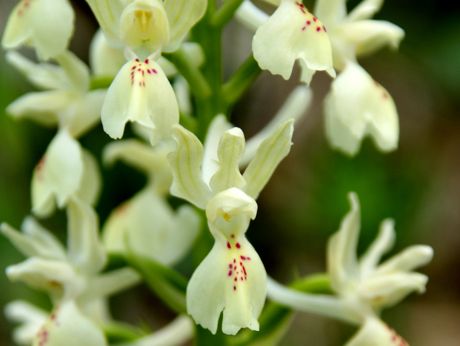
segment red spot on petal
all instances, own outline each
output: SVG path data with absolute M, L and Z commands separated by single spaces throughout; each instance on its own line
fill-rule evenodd
M 231 246 L 229 242 L 227 241 L 226 245 L 228 249 L 231 249 Z
M 241 247 L 240 243 L 237 242 L 236 245 L 236 246 L 239 250 Z

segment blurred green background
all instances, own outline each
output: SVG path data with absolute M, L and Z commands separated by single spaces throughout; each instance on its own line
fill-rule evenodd
M 331 150 L 326 143 L 323 129 L 322 100 L 330 85 L 330 80 L 323 76 L 316 76 L 312 85 L 315 98 L 308 116 L 297 126 L 293 149 L 261 196 L 259 213 L 248 234 L 263 260 L 269 273 L 280 281 L 288 282 L 298 276 L 324 271 L 326 242 L 329 235 L 335 232 L 342 217 L 348 209 L 346 195 L 348 191 L 356 191 L 361 199 L 363 221 L 360 248 L 364 249 L 374 237 L 382 219 L 390 217 L 396 220 L 397 240 L 394 252 L 414 243 L 430 244 L 436 250 L 433 262 L 421 270 L 431 278 L 425 295 L 410 297 L 397 307 L 384 312 L 384 319 L 414 346 L 457 346 L 460 341 L 460 202 L 460 6 L 459 2 L 428 0 L 422 1 L 388 0 L 376 18 L 388 20 L 402 27 L 407 33 L 398 52 L 383 50 L 372 56 L 361 60 L 362 66 L 392 94 L 399 111 L 401 131 L 400 148 L 388 156 L 379 153 L 370 141 L 366 140 L 359 155 L 351 159 Z M 6 64 L 2 52 L 0 59 L 0 218 L 17 228 L 30 209 L 29 185 L 33 168 L 45 150 L 55 132 L 27 121 L 17 122 L 4 113 L 5 106 L 32 87 L 23 78 Z M 256 132 L 276 111 L 294 84 L 264 73 L 234 111 L 231 118 L 249 135 Z M 283 341 L 282 345 L 338 345 L 354 331 L 336 322 L 305 314 L 298 314 L 290 331 Z M 98 209 L 103 221 L 112 207 L 138 190 L 144 182 L 143 176 L 118 164 L 114 169 L 103 169 L 105 184 Z M 40 294 L 29 290 L 23 284 L 11 284 L 4 275 L 5 266 L 19 262 L 22 257 L 4 238 L 0 238 L 0 307 L 16 298 L 30 299 L 46 307 L 47 301 Z M 141 288 L 116 300 L 115 311 L 136 321 L 151 315 L 160 315 L 158 324 L 171 317 L 167 310 Z M 87 61 L 88 44 L 96 25 L 84 1 L 73 1 L 77 16 L 76 34 L 71 48 Z M 226 55 L 228 71 L 234 69 L 236 61 L 246 54 L 250 46 L 250 34 L 233 23 L 226 32 Z M 99 127 L 82 139 L 83 144 L 98 154 L 108 139 Z M 0 345 L 9 345 L 12 326 L 0 314 Z M 16 1 L 2 0 L 0 4 L 0 33 L 4 26 L 6 18 Z M 63 233 L 66 222 L 62 214 L 48 222 Z

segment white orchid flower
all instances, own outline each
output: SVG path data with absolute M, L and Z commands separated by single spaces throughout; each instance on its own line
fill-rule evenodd
M 50 216 L 57 206 L 61 209 L 65 207 L 70 199 L 74 197 L 78 197 L 89 204 L 93 205 L 98 198 L 101 186 L 101 179 L 98 166 L 96 161 L 92 155 L 81 147 L 78 141 L 71 137 L 67 130 L 64 129 L 59 131 L 50 144 L 47 150 L 42 158 L 36 166 L 33 172 L 31 193 L 32 197 L 32 210 L 34 214 L 40 217 Z
M 67 249 L 48 231 L 42 227 L 32 218 L 26 219 L 22 227 L 22 232 L 17 231 L 5 223 L 1 225 L 1 231 L 28 259 L 20 263 L 7 267 L 7 276 L 14 281 L 22 281 L 30 286 L 46 291 L 50 296 L 55 306 L 68 301 L 75 301 L 81 311 L 93 320 L 100 322 L 102 314 L 95 307 L 103 305 L 103 301 L 109 296 L 138 282 L 139 278 L 135 272 L 128 268 L 123 268 L 106 273 L 101 273 L 106 263 L 106 255 L 98 236 L 97 216 L 91 207 L 73 198 L 68 204 L 68 228 Z
M 138 254 L 167 265 L 173 264 L 180 260 L 190 248 L 198 233 L 200 225 L 199 216 L 192 207 L 185 205 L 174 211 L 166 200 L 172 180 L 172 175 L 167 158 L 168 148 L 158 146 L 154 148 L 137 140 L 126 140 L 109 144 L 104 150 L 104 161 L 108 164 L 113 164 L 116 160 L 120 160 L 138 169 L 147 175 L 148 179 L 146 186 L 133 197 L 116 208 L 110 215 L 103 229 L 104 243 L 109 253 L 124 253 L 130 249 Z
M 381 151 L 388 152 L 396 149 L 398 145 L 399 127 L 397 111 L 391 95 L 378 83 L 372 79 L 362 67 L 350 61 L 341 74 L 332 84 L 331 89 L 325 100 L 325 124 L 327 137 L 333 147 L 350 155 L 355 155 L 359 150 L 361 142 L 366 135 L 371 136 Z
M 192 133 L 181 127 L 176 127 L 175 136 L 178 148 L 169 156 L 174 178 L 171 190 L 171 194 L 185 199 L 206 211 L 208 226 L 215 240 L 212 250 L 195 271 L 187 286 L 187 309 L 196 322 L 214 333 L 216 332 L 220 315 L 223 311 L 222 331 L 227 334 L 235 334 L 242 328 L 258 330 L 259 326 L 257 319 L 263 307 L 266 293 L 266 273 L 260 258 L 245 236 L 250 220 L 256 217 L 257 207 L 255 200 L 281 160 L 287 155 L 290 149 L 293 128 L 291 119 L 282 124 L 261 143 L 254 157 L 241 175 L 238 163 L 243 154 L 245 141 L 242 131 L 238 128 L 232 128 L 223 132 L 219 125 L 227 126 L 224 122 L 215 123 L 210 128 L 204 150 L 199 140 Z
M 331 46 L 326 28 L 318 18 L 309 12 L 301 1 L 293 0 L 265 1 L 278 6 L 273 14 L 269 16 L 254 5 L 250 1 L 245 0 L 236 14 L 239 20 L 256 32 L 252 42 L 254 57 L 261 68 L 269 71 L 273 74 L 281 75 L 285 79 L 289 79 L 296 61 L 298 61 L 302 69 L 301 80 L 308 84 L 316 71 L 326 71 L 330 76 L 335 77 L 335 72 L 333 68 Z
M 183 0 L 136 0 L 132 1 L 120 0 L 87 0 L 101 27 L 112 45 L 126 46 L 141 55 L 148 56 L 155 52 L 161 51 L 170 52 L 176 50 L 190 30 L 204 15 L 207 5 L 207 0 L 197 0 L 193 1 Z
M 58 305 L 50 315 L 46 322 L 39 329 L 33 341 L 33 346 L 60 346 L 64 345 L 73 346 L 89 345 L 94 346 L 106 346 L 108 345 L 103 332 L 95 323 L 82 313 L 78 306 L 72 301 L 66 301 Z
M 44 63 L 35 63 L 15 52 L 7 52 L 7 60 L 16 68 L 34 85 L 44 91 L 33 92 L 27 93 L 16 100 L 7 107 L 7 112 L 16 118 L 29 118 L 41 124 L 48 126 L 53 126 L 57 125 L 61 128 L 66 128 L 73 137 L 77 138 L 98 123 L 105 94 L 105 90 L 96 90 L 90 91 L 90 73 L 88 67 L 72 53 L 67 51 L 54 58 L 59 65 Z
M 428 279 L 426 275 L 412 272 L 416 268 L 426 264 L 431 261 L 433 254 L 432 247 L 419 245 L 410 247 L 379 264 L 380 258 L 393 246 L 395 235 L 393 220 L 383 220 L 378 236 L 362 257 L 358 260 L 356 252 L 359 237 L 360 219 L 360 210 L 357 196 L 352 192 L 349 196 L 351 209 L 342 221 L 339 231 L 332 236 L 328 244 L 328 272 L 330 276 L 332 289 L 355 311 L 362 313 L 363 327 L 349 345 L 369 345 L 372 339 L 375 345 L 400 345 L 394 341 L 400 338 L 387 328 L 385 333 L 384 323 L 377 320 L 377 315 L 382 308 L 395 305 L 411 292 L 416 291 L 423 294 Z
M 397 149 L 399 134 L 399 128 L 397 110 L 389 93 L 369 76 L 356 62 L 357 57 L 369 54 L 386 45 L 396 49 L 404 36 L 404 31 L 397 26 L 386 21 L 369 19 L 382 7 L 383 0 L 364 0 L 355 7 L 348 15 L 345 0 L 330 1 L 326 0 L 317 0 L 315 12 L 327 25 L 333 48 L 334 66 L 342 72 L 334 82 L 327 98 L 325 109 L 327 136 L 332 146 L 350 155 L 354 155 L 358 152 L 361 140 L 369 133 L 375 141 L 379 149 L 385 152 Z M 354 87 L 350 88 L 351 83 Z
M 101 112 L 101 117 L 104 130 L 110 137 L 118 139 L 123 136 L 125 126 L 128 121 L 135 122 L 147 128 L 150 132 L 150 139 L 152 143 L 157 143 L 162 139 L 167 138 L 171 135 L 172 127 L 179 123 L 179 111 L 177 101 L 172 87 L 167 77 L 157 62 L 152 57 L 142 60 L 135 57 L 123 65 L 108 90 Z
M 270 298 L 278 303 L 288 306 L 296 310 L 314 313 L 342 320 L 360 326 L 359 330 L 346 345 L 351 346 L 391 346 L 408 345 L 406 341 L 379 319 L 380 310 L 396 304 L 413 291 L 423 293 L 428 279 L 426 275 L 413 272 L 415 268 L 427 264 L 432 259 L 433 251 L 431 247 L 419 245 L 413 246 L 379 264 L 381 257 L 393 246 L 395 235 L 393 221 L 388 219 L 383 222 L 377 237 L 362 257 L 358 261 L 357 254 L 357 247 L 359 238 L 360 218 L 360 211 L 358 199 L 355 193 L 349 193 L 351 210 L 343 219 L 339 230 L 329 239 L 327 254 L 328 272 L 332 289 L 336 295 L 312 294 L 303 293 L 281 285 L 270 279 L 268 289 L 268 294 Z
M 65 52 L 73 32 L 75 16 L 71 5 L 68 0 L 21 0 L 13 10 L 8 19 L 2 39 L 2 44 L 5 49 L 12 49 L 17 48 L 23 45 L 29 45 L 35 48 L 40 59 L 46 60 L 57 56 Z

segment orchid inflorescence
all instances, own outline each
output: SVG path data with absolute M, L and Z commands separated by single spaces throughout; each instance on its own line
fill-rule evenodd
M 359 65 L 358 58 L 384 46 L 397 47 L 405 33 L 393 23 L 370 19 L 382 7 L 383 0 L 364 0 L 348 13 L 345 0 L 317 0 L 312 12 L 299 0 L 265 0 L 272 15 L 248 0 L 195 0 L 86 0 L 100 27 L 90 46 L 89 66 L 67 48 L 74 31 L 75 15 L 69 0 L 21 0 L 11 12 L 1 41 L 8 61 L 40 90 L 24 94 L 7 107 L 7 113 L 16 118 L 26 118 L 58 130 L 34 170 L 31 185 L 32 216 L 26 218 L 19 232 L 4 222 L 0 230 L 27 259 L 6 269 L 9 278 L 48 293 L 53 307 L 48 312 L 25 301 L 14 301 L 5 308 L 8 318 L 19 323 L 13 335 L 18 344 L 42 346 L 83 345 L 180 345 L 207 329 L 213 334 L 243 335 L 242 329 L 263 330 L 259 320 L 267 298 L 291 310 L 310 312 L 343 320 L 360 328 L 347 345 L 404 345 L 408 344 L 378 317 L 382 308 L 397 303 L 412 291 L 424 292 L 428 277 L 411 271 L 431 261 L 432 251 L 429 246 L 413 246 L 379 264 L 380 258 L 394 244 L 394 221 L 384 220 L 376 240 L 358 261 L 356 249 L 359 238 L 360 210 L 357 194 L 349 193 L 351 209 L 328 244 L 326 277 L 331 291 L 319 294 L 283 286 L 268 277 L 262 260 L 245 235 L 258 210 L 257 198 L 280 163 L 290 152 L 295 122 L 304 115 L 312 100 L 309 84 L 316 72 L 324 71 L 334 79 L 324 102 L 326 136 L 332 147 L 352 156 L 358 153 L 362 139 L 369 135 L 383 153 L 397 149 L 399 134 L 397 110 L 390 94 Z M 271 121 L 256 136 L 246 139 L 242 130 L 230 123 L 231 109 L 249 87 L 262 69 L 286 79 L 298 74 L 300 82 Z M 98 159 L 78 139 L 96 127 L 100 121 L 106 134 L 115 140 L 103 150 L 103 162 L 107 165 L 122 161 L 147 175 L 146 187 L 114 209 L 100 230 L 95 209 L 102 184 Z M 179 316 L 163 329 L 150 333 L 116 323 L 109 311 L 109 297 L 145 281 Z M 253 35 L 250 56 L 225 83 L 222 77 L 221 32 L 233 17 Z M 187 282 L 173 267 L 203 240 L 199 230 L 206 225 L 214 242 Z M 67 247 L 37 221 L 51 216 L 58 210 L 67 210 Z M 263 332 L 263 341 L 273 345 L 286 328 L 272 326 Z M 20 54 L 16 49 L 30 47 L 36 52 L 36 61 Z M 130 122 L 135 137 L 127 139 L 125 128 Z M 183 201 L 179 207 L 171 205 L 171 195 Z M 251 342 L 239 338 L 241 344 L 257 343 L 257 332 Z

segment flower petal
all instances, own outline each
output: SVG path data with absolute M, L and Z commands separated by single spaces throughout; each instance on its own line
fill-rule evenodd
M 305 8 L 300 2 L 293 0 L 283 0 L 278 8 L 268 21 L 261 26 L 257 31 L 253 40 L 253 47 L 254 57 L 257 61 L 262 69 L 268 70 L 273 74 L 281 75 L 284 79 L 288 79 L 291 75 L 294 64 L 296 60 L 300 60 L 304 62 L 305 66 L 312 71 L 327 71 L 331 76 L 335 76 L 335 72 L 332 66 L 332 54 L 331 45 L 328 36 L 322 23 Z
M 336 34 L 348 43 L 353 45 L 356 55 L 360 56 L 370 54 L 387 45 L 394 49 L 398 48 L 399 45 L 404 36 L 404 31 L 398 26 L 386 21 L 374 20 L 363 20 L 355 22 L 347 22 L 341 25 Z
M 228 248 L 224 243 L 217 241 L 211 251 L 195 271 L 191 278 L 187 287 L 187 311 L 197 323 L 208 329 L 215 335 L 220 315 L 223 310 L 222 331 L 227 334 L 235 335 L 241 328 L 249 328 L 253 330 L 259 330 L 257 319 L 264 305 L 266 294 L 267 279 L 264 267 L 259 257 L 249 242 L 244 237 L 239 239 L 239 247 Z
M 168 52 L 171 52 L 178 49 L 180 44 L 193 26 L 202 18 L 206 10 L 208 2 L 207 0 L 196 0 L 192 1 L 188 0 L 165 0 L 164 5 L 168 18 L 170 26 L 170 40 L 164 50 Z
M 253 159 L 249 164 L 244 172 L 243 176 L 246 181 L 246 185 L 243 190 L 250 196 L 256 199 L 261 191 L 267 183 L 276 168 L 282 160 L 286 157 L 290 150 L 292 144 L 293 126 L 293 120 L 291 119 L 280 125 L 276 131 L 275 131 L 261 143 Z
M 91 69 L 94 75 L 108 77 L 115 77 L 120 69 L 126 61 L 122 47 L 115 47 L 110 45 L 107 40 L 103 31 L 101 29 L 96 32 L 91 42 L 90 49 L 90 63 Z
M 356 21 L 373 17 L 381 8 L 383 4 L 384 0 L 363 0 L 350 12 L 347 19 L 350 21 Z
M 31 345 L 36 334 L 47 318 L 47 312 L 25 301 L 14 301 L 7 304 L 5 308 L 5 314 L 8 319 L 12 321 L 22 323 L 13 330 L 13 338 L 16 343 L 23 345 Z
M 114 253 L 127 253 L 127 246 L 138 255 L 146 257 L 170 266 L 180 260 L 191 247 L 199 231 L 200 221 L 198 214 L 190 207 L 184 206 L 174 211 L 164 199 L 158 196 L 149 189 L 145 189 L 133 198 L 115 209 L 109 217 L 103 229 L 104 243 L 108 251 Z
M 120 44 L 119 37 L 119 23 L 120 17 L 124 9 L 129 2 L 130 1 L 124 0 L 86 0 L 108 40 L 115 45 Z
M 95 205 L 99 196 L 101 189 L 101 178 L 97 161 L 90 152 L 86 150 L 82 150 L 83 169 L 83 173 L 78 191 L 77 190 L 76 195 L 83 201 L 91 205 Z
M 350 155 L 356 154 L 359 149 L 360 142 L 367 134 L 371 136 L 379 149 L 386 152 L 396 149 L 398 144 L 399 130 L 397 111 L 393 100 L 389 94 L 381 85 L 377 83 L 357 64 L 349 63 L 345 69 L 333 83 L 330 92 L 325 100 L 326 134 L 332 146 Z M 350 85 L 355 86 L 350 89 Z
M 375 310 L 376 309 L 392 306 L 398 303 L 409 294 L 415 291 L 419 293 L 423 293 L 429 278 L 425 275 L 417 273 L 411 273 L 395 272 L 389 274 L 373 276 L 367 279 L 359 285 L 358 294 L 369 302 Z
M 86 274 L 94 274 L 98 272 L 105 266 L 107 259 L 102 243 L 99 238 L 98 227 L 98 222 L 97 215 L 91 207 L 78 199 L 73 198 L 69 202 L 67 210 L 68 224 L 68 257 L 73 267 Z
M 43 345 L 52 346 L 79 346 L 83 345 L 100 346 L 106 346 L 107 344 L 103 333 L 93 322 L 83 315 L 73 300 L 61 304 L 50 316 L 47 322 L 41 328 L 35 338 L 33 346 L 39 346 Z
M 113 138 L 121 138 L 123 134 L 126 122 L 133 121 L 138 123 L 150 129 L 152 134 L 152 142 L 155 142 L 162 138 L 168 137 L 171 133 L 172 127 L 179 122 L 179 112 L 177 102 L 172 88 L 167 78 L 156 62 L 151 59 L 145 59 L 143 62 L 138 59 L 133 59 L 125 64 L 115 78 L 108 90 L 102 109 L 102 121 L 105 132 Z
M 24 95 L 17 99 L 7 107 L 6 112 L 19 120 L 24 118 L 33 120 L 38 123 L 45 126 L 54 126 L 58 123 L 60 115 L 72 101 L 74 94 L 61 90 L 52 91 L 36 92 L 31 92 Z
M 333 235 L 329 239 L 327 251 L 327 265 L 332 287 L 336 292 L 341 292 L 346 287 L 348 282 L 358 277 L 357 258 L 356 254 L 359 235 L 360 221 L 360 209 L 358 197 L 355 193 L 349 193 L 348 196 L 351 208 L 347 215 L 342 219 L 339 230 Z
M 26 1 L 21 1 L 14 9 L 9 18 L 2 41 L 2 45 L 8 49 L 15 48 L 23 44 L 31 44 L 36 50 L 39 57 L 44 60 L 54 57 L 64 52 L 67 47 L 73 32 L 74 20 L 74 13 L 72 8 L 67 0 L 37 0 L 32 2 Z
M 39 88 L 48 89 L 64 89 L 67 85 L 67 78 L 63 70 L 59 67 L 53 64 L 41 63 L 38 64 L 18 53 L 14 51 L 11 51 L 6 53 L 6 60 L 25 76 L 32 84 Z
M 68 263 L 58 260 L 49 260 L 33 257 L 18 264 L 7 267 L 6 274 L 11 281 L 21 281 L 33 288 L 46 291 L 55 298 L 69 297 L 73 297 L 81 293 L 84 286 L 83 282 L 77 275 L 73 269 Z
M 430 262 L 433 256 L 433 250 L 430 246 L 420 245 L 416 245 L 407 248 L 402 252 L 392 257 L 383 263 L 378 267 L 376 271 L 375 275 L 389 274 L 393 272 L 401 271 L 406 272 L 411 271 Z
M 388 219 L 383 221 L 380 227 L 379 233 L 376 238 L 369 247 L 364 255 L 360 259 L 360 271 L 362 276 L 366 276 L 376 270 L 378 264 L 382 256 L 391 249 L 394 243 L 395 239 L 394 220 Z
M 203 160 L 203 147 L 201 143 L 195 135 L 181 126 L 176 126 L 174 136 L 177 143 L 176 150 L 169 155 L 169 159 L 173 175 L 173 183 L 171 187 L 171 195 L 185 199 L 200 208 L 204 209 L 211 193 L 208 186 L 203 182 L 201 167 Z
M 62 129 L 51 142 L 45 155 L 35 169 L 32 180 L 32 209 L 35 214 L 41 216 L 46 216 L 53 211 L 53 199 L 56 198 L 57 204 L 60 208 L 64 207 L 71 196 L 73 196 L 79 189 L 83 173 L 83 163 L 81 147 L 77 141 L 70 137 L 69 133 Z
M 358 332 L 355 334 L 351 340 L 347 342 L 345 346 L 408 346 L 408 343 L 394 331 L 376 317 L 367 318 L 365 322 Z

